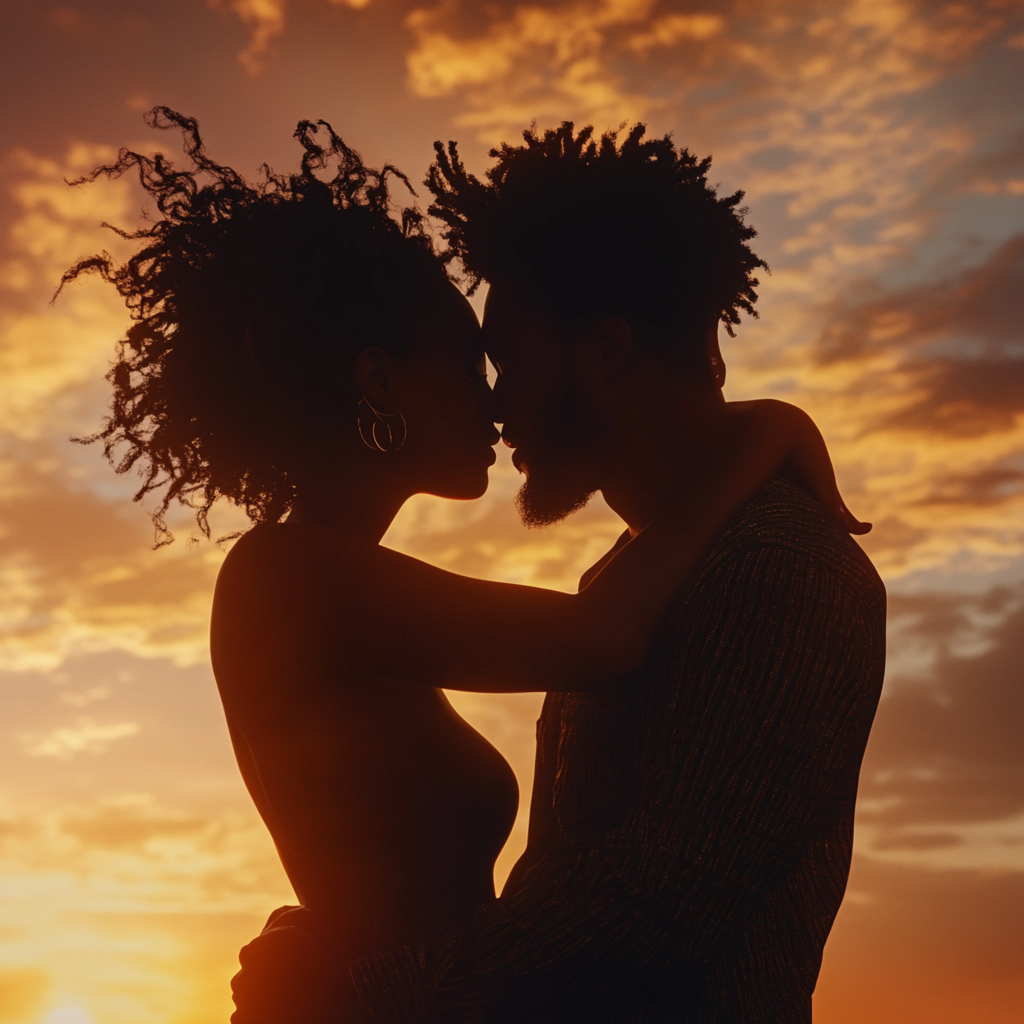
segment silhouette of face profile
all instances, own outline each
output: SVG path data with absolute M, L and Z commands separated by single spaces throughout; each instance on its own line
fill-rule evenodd
M 512 461 L 527 478 L 517 497 L 517 506 L 524 524 L 537 527 L 554 523 L 585 506 L 596 489 L 594 466 L 597 425 L 574 375 L 570 348 L 543 306 L 524 290 L 511 284 L 492 284 L 485 307 L 484 342 L 499 375 L 494 392 L 496 420 L 503 424 L 502 439 L 515 450 Z
M 382 459 L 399 460 L 410 475 L 412 490 L 448 498 L 469 499 L 480 497 L 488 486 L 488 468 L 496 461 L 493 447 L 500 438 L 494 424 L 491 390 L 487 382 L 483 342 L 476 316 L 466 299 L 452 286 L 449 295 L 425 310 L 411 332 L 408 355 L 399 360 L 387 360 L 385 392 L 376 393 L 368 381 L 360 382 L 372 405 L 399 410 L 405 421 L 406 439 L 399 452 L 380 455 Z

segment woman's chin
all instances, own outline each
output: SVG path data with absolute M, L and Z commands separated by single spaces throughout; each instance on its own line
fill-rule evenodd
M 459 480 L 448 480 L 430 489 L 429 493 L 435 496 L 455 500 L 474 500 L 483 496 L 487 491 L 489 484 L 489 477 L 486 469 L 480 472 Z

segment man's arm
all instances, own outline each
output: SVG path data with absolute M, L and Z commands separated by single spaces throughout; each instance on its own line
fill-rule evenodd
M 724 949 L 768 888 L 799 857 L 818 798 L 841 763 L 866 672 L 874 671 L 864 608 L 848 601 L 838 575 L 819 559 L 791 545 L 767 544 L 743 550 L 704 575 L 686 606 L 674 649 L 682 651 L 677 671 L 686 674 L 649 747 L 641 752 L 643 777 L 640 796 L 623 825 L 604 846 L 534 868 L 516 895 L 481 909 L 464 930 L 430 943 L 354 962 L 349 970 L 362 1006 L 373 1024 L 575 1020 L 608 1013 L 618 1003 L 639 1004 L 700 974 Z

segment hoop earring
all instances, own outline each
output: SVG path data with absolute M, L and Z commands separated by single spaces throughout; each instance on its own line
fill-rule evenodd
M 389 414 L 381 413 L 372 406 L 364 396 L 358 404 L 356 423 L 360 439 L 370 449 L 384 453 L 396 452 L 404 445 L 407 435 L 407 424 L 403 414 L 399 412 Z

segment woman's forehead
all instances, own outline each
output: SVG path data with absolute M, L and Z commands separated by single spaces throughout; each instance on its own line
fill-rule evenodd
M 414 333 L 414 348 L 420 348 L 424 355 L 445 356 L 462 360 L 480 358 L 484 356 L 484 343 L 482 331 L 475 312 L 462 295 L 457 293 L 460 302 L 449 301 L 430 311 L 420 320 Z

